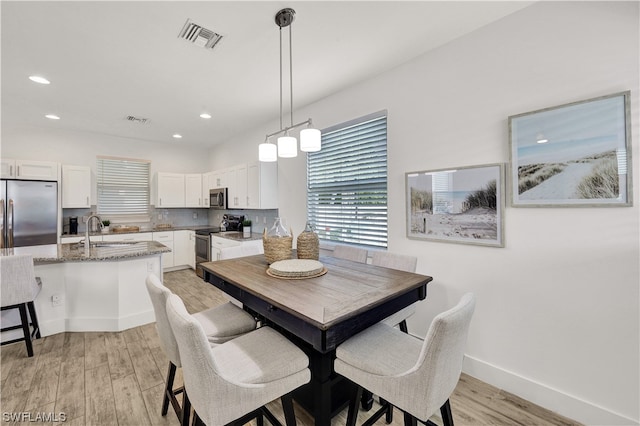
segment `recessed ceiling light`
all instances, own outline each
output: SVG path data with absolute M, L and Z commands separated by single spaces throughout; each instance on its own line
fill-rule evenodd
M 54 120 L 59 120 L 60 118 L 59 116 L 52 114 L 49 114 L 45 115 L 46 118 Z
M 207 113 L 204 113 L 200 114 L 200 117 L 204 119 L 210 119 L 211 117 L 211 115 Z
M 50 84 L 50 81 L 43 77 L 32 75 L 34 76 L 29 76 L 29 79 L 34 82 L 41 84 Z
M 182 138 L 182 135 L 178 134 L 174 134 L 173 137 L 174 138 L 178 139 Z

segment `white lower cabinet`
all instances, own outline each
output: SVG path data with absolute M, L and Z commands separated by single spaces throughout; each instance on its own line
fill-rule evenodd
M 212 261 L 222 260 L 259 254 L 263 254 L 263 247 L 262 240 L 257 240 L 243 241 L 231 240 L 223 237 L 211 236 L 211 257 Z
M 163 231 L 161 232 L 153 232 L 153 240 L 159 242 L 167 247 L 171 249 L 171 252 L 163 253 L 162 258 L 162 265 L 163 269 L 170 268 L 175 265 L 174 260 L 174 231 Z
M 189 230 L 179 230 L 174 232 L 173 242 L 174 252 L 174 266 L 188 266 L 192 269 L 195 269 L 195 231 Z

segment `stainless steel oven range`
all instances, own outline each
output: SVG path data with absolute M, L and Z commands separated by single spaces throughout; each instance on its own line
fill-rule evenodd
M 203 278 L 203 271 L 200 265 L 202 263 L 212 261 L 211 250 L 211 234 L 221 233 L 221 227 L 211 227 L 198 230 L 196 230 L 195 237 L 196 237 L 195 244 L 196 273 L 199 277 Z M 224 231 L 237 231 L 241 230 L 241 224 L 244 219 L 244 215 L 236 215 L 224 214 L 222 223 L 225 227 Z
M 199 277 L 203 277 L 203 271 L 200 265 L 202 263 L 210 261 L 211 257 L 211 244 L 210 235 L 213 233 L 220 233 L 220 227 L 211 227 L 213 228 L 208 228 L 196 230 L 195 237 L 195 251 L 196 269 L 196 273 Z

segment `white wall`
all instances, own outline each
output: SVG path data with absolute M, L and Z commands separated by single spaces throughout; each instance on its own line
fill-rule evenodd
M 389 213 L 389 251 L 419 255 L 418 272 L 435 277 L 428 296 L 409 323 L 410 330 L 423 336 L 429 322 L 436 313 L 453 305 L 464 292 L 473 291 L 478 300 L 467 347 L 465 372 L 588 425 L 639 423 L 639 211 L 639 185 L 634 178 L 633 208 L 508 208 L 505 212 L 505 249 L 409 240 L 405 236 L 404 172 L 509 161 L 507 116 L 631 89 L 632 93 L 633 172 L 640 175 L 638 156 L 639 19 L 638 2 L 541 2 L 384 74 L 295 112 L 297 122 L 311 116 L 320 129 L 383 109 L 388 109 Z M 279 161 L 280 216 L 287 218 L 297 235 L 305 224 L 305 156 Z M 210 168 L 224 167 L 241 161 L 237 153 L 246 152 L 254 159 L 265 134 L 279 128 L 276 122 L 248 132 L 211 151 Z M 233 158 L 227 165 L 221 161 L 224 157 Z

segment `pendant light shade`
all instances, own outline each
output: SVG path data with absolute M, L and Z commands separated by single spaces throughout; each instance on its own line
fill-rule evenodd
M 321 134 L 320 130 L 312 128 L 307 128 L 300 131 L 300 150 L 306 152 L 316 152 L 321 150 Z
M 277 161 L 277 146 L 272 143 L 265 142 L 259 145 L 259 161 L 264 162 L 273 162 Z
M 278 138 L 277 143 L 278 147 L 277 148 L 278 156 L 284 158 L 292 158 L 297 156 L 297 141 L 295 137 L 287 136 L 283 136 Z

